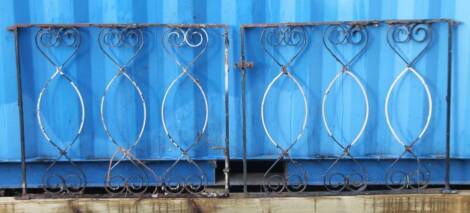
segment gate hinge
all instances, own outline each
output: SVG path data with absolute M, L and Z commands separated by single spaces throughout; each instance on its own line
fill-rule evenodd
M 253 62 L 241 60 L 240 62 L 236 63 L 235 64 L 236 67 L 243 70 L 248 69 L 252 69 L 254 66 Z

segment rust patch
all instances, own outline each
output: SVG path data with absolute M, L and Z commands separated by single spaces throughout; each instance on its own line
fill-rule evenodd
M 447 212 L 466 212 L 470 207 L 470 199 L 463 199 L 457 196 L 431 196 L 409 195 L 404 196 L 386 196 L 374 197 L 372 200 L 373 212 L 395 213 L 402 212 L 434 212 L 438 213 Z
M 190 208 L 191 212 L 197 213 L 201 213 L 203 212 L 201 208 L 200 207 L 197 202 L 196 202 L 192 199 L 188 199 L 188 207 Z
M 67 203 L 68 209 L 69 207 L 70 212 L 77 213 L 85 212 L 86 211 L 81 211 L 79 206 L 75 205 L 74 201 L 72 200 L 68 200 Z

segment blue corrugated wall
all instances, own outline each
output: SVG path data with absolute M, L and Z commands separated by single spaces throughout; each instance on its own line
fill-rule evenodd
M 231 158 L 241 158 L 241 105 L 240 74 L 232 64 L 240 59 L 239 24 L 261 23 L 385 19 L 410 19 L 451 18 L 463 22 L 456 29 L 455 33 L 451 144 L 452 159 L 462 159 L 454 161 L 456 168 L 465 168 L 470 152 L 466 145 L 470 132 L 467 127 L 470 121 L 469 101 L 466 94 L 470 79 L 469 69 L 470 48 L 468 27 L 470 2 L 463 0 L 398 0 L 394 1 L 380 0 L 300 0 L 244 1 L 222 0 L 218 1 L 202 0 L 194 1 L 184 0 L 164 1 L 138 0 L 83 0 L 79 1 L 57 0 L 0 0 L 0 158 L 5 168 L 18 166 L 14 162 L 20 162 L 19 128 L 16 87 L 15 58 L 13 34 L 6 30 L 8 26 L 21 23 L 220 23 L 230 25 L 230 61 L 232 65 L 230 74 Z M 371 36 L 382 35 L 372 39 L 370 47 L 353 68 L 367 87 L 371 103 L 371 115 L 369 125 L 354 151 L 355 156 L 373 159 L 396 155 L 399 150 L 386 126 L 383 113 L 383 100 L 391 80 L 404 66 L 385 44 L 385 34 L 378 29 Z M 340 68 L 326 51 L 314 51 L 315 46 L 321 48 L 320 32 L 311 31 L 313 37 L 309 49 L 294 66 L 297 74 L 306 88 L 311 105 L 307 135 L 290 153 L 299 158 L 310 158 L 316 155 L 332 155 L 339 152 L 328 139 L 322 126 L 320 114 L 321 93 L 335 72 Z M 420 154 L 426 157 L 442 156 L 444 152 L 445 126 L 446 61 L 446 31 L 438 27 L 438 34 L 435 45 L 420 62 L 418 67 L 430 83 L 434 98 L 435 109 L 431 127 L 424 140 L 420 142 Z M 260 54 L 261 49 L 256 44 L 256 32 L 249 32 L 247 43 L 252 42 L 246 57 L 255 62 L 255 69 L 248 76 L 248 156 L 253 159 L 262 156 L 272 157 L 278 153 L 264 135 L 259 118 L 259 105 L 263 91 L 277 71 L 270 60 Z M 424 100 L 423 90 L 412 84 L 400 86 L 400 110 L 398 114 L 404 134 L 412 137 L 420 125 L 423 114 L 414 115 L 422 104 L 415 104 L 413 100 Z M 107 140 L 98 119 L 98 105 L 90 105 L 88 110 L 95 116 L 94 121 L 87 121 L 86 125 L 98 129 L 96 134 L 85 134 L 86 138 L 82 138 L 88 145 L 82 144 L 74 157 L 84 160 L 107 158 L 114 148 Z M 104 81 L 100 78 L 109 79 L 114 72 L 114 68 L 92 45 L 90 54 L 83 61 L 87 67 L 108 70 L 104 73 L 85 77 L 95 79 L 81 82 L 99 92 L 92 97 L 100 97 Z M 137 149 L 143 158 L 173 157 L 167 154 L 169 145 L 158 145 L 168 143 L 160 132 L 156 135 L 147 135 L 147 142 Z M 28 159 L 46 158 L 54 153 L 51 147 L 43 141 L 39 131 L 27 132 L 28 153 Z M 343 111 L 342 118 L 330 117 L 337 123 L 341 120 L 342 127 L 357 126 L 357 119 L 349 110 L 337 107 L 335 111 Z M 351 89 L 350 94 L 344 93 L 342 102 L 337 102 L 336 106 L 356 106 L 351 109 L 361 110 L 363 106 L 350 97 L 358 92 Z M 453 174 L 453 181 L 467 184 L 466 169 L 458 169 Z M 207 152 L 202 149 L 197 156 L 201 159 L 216 159 L 222 157 L 222 152 Z M 281 119 L 293 120 L 285 134 L 289 137 L 296 132 L 298 118 L 292 119 L 283 113 Z M 16 172 L 6 172 L 4 176 L 11 177 L 12 181 L 5 185 L 18 185 L 20 174 Z M 223 134 L 215 128 L 212 144 L 222 144 Z M 45 77 L 36 73 L 32 81 L 37 83 L 26 86 L 40 87 Z M 28 66 L 34 68 L 47 67 L 44 60 L 38 59 Z M 162 66 L 150 65 L 149 70 L 175 66 L 173 62 L 164 61 Z M 33 109 L 35 98 L 25 96 L 26 109 Z M 34 111 L 25 111 L 25 119 L 35 124 Z M 157 79 L 162 75 L 154 72 L 140 78 Z M 216 117 L 223 118 L 223 102 L 218 102 L 216 108 L 221 108 Z M 215 81 L 222 78 L 223 72 L 219 73 L 205 81 Z M 298 109 L 287 105 L 279 105 L 283 110 Z M 163 56 L 148 56 L 140 64 L 150 60 Z M 158 114 L 159 109 L 149 106 L 150 113 Z M 159 123 L 159 118 L 150 118 L 150 125 Z M 296 92 L 284 94 L 294 100 Z M 343 137 L 351 137 L 352 131 L 345 131 Z M 267 66 L 273 73 L 262 73 Z M 273 99 L 271 105 L 275 106 L 281 103 Z M 153 99 L 159 104 L 162 99 L 158 96 Z M 38 54 L 32 50 L 21 54 Z M 221 83 L 215 83 L 216 88 L 223 88 Z M 219 99 L 223 93 L 213 92 Z M 315 72 L 314 67 L 321 67 L 320 71 Z M 277 111 L 269 115 L 280 116 Z M 78 69 L 76 63 L 70 70 Z M 23 51 L 29 48 L 23 44 Z M 215 126 L 221 123 L 211 123 Z

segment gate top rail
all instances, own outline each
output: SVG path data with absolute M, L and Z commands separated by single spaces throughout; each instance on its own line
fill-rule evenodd
M 30 28 L 34 27 L 45 28 L 53 27 L 72 28 L 94 27 L 101 28 L 109 28 L 124 27 L 131 28 L 152 27 L 172 27 L 176 28 L 180 27 L 185 28 L 227 28 L 227 25 L 223 24 L 173 24 L 151 23 L 147 23 L 135 24 L 137 23 L 119 24 L 114 23 L 106 24 L 82 23 L 78 23 L 74 24 L 19 24 L 13 25 L 7 28 L 10 31 L 14 31 L 23 28 Z
M 288 27 L 303 26 L 314 26 L 337 25 L 344 24 L 351 25 L 370 25 L 377 26 L 381 24 L 390 24 L 388 25 L 398 24 L 424 23 L 428 24 L 435 23 L 442 23 L 446 22 L 452 24 L 457 24 L 461 23 L 455 20 L 444 18 L 439 19 L 396 19 L 374 20 L 369 20 L 347 21 L 333 21 L 301 22 L 293 22 L 277 23 L 245 24 L 241 24 L 239 28 L 264 28 L 284 26 Z

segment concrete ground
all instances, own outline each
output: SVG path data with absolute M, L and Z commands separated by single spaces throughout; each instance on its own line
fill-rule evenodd
M 233 194 L 228 198 L 105 198 L 80 198 L 58 199 L 36 199 L 22 200 L 11 197 L 0 198 L 0 212 L 98 212 L 239 212 L 243 213 L 252 212 L 285 212 L 294 213 L 299 212 L 320 213 L 337 212 L 436 212 L 442 213 L 459 212 L 470 212 L 470 191 L 461 191 L 457 194 L 404 194 L 380 195 L 334 196 L 290 197 L 247 198 L 240 194 Z

